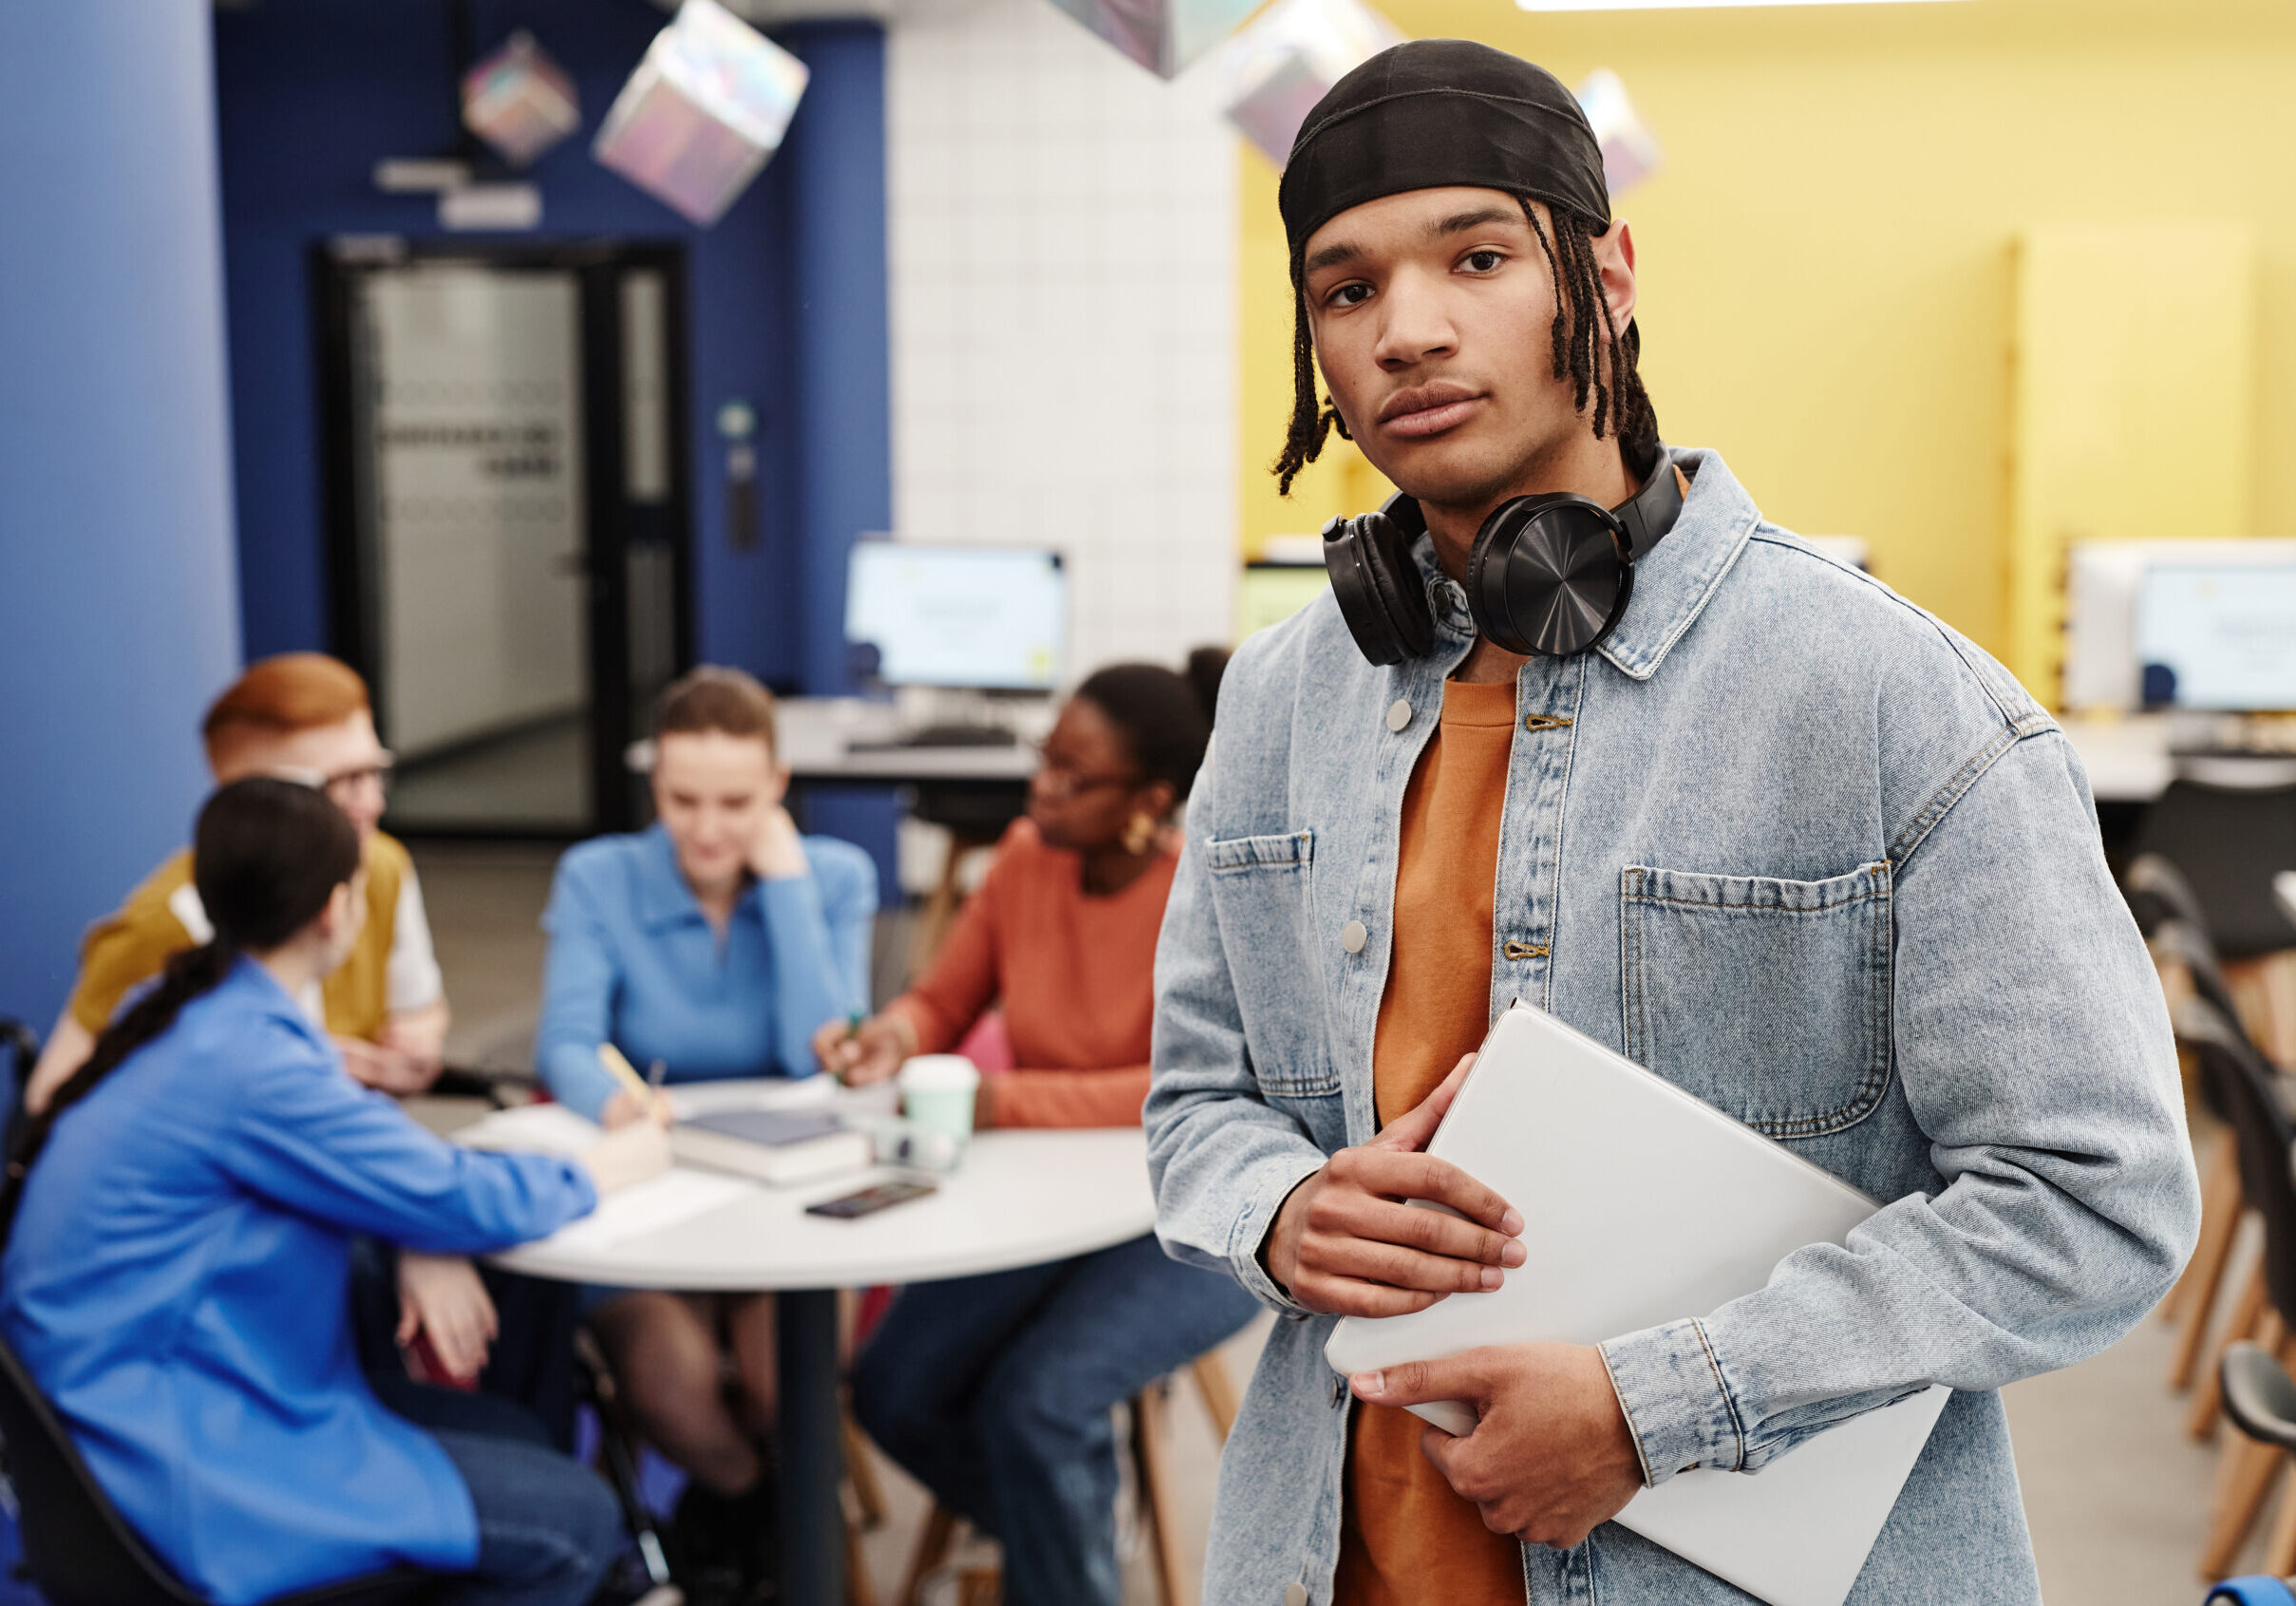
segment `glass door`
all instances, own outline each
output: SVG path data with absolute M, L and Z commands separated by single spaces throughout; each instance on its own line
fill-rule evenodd
M 337 651 L 368 676 L 384 738 L 399 757 L 388 823 L 412 833 L 573 836 L 632 823 L 640 801 L 622 762 L 636 712 L 686 660 L 684 458 L 677 405 L 676 260 L 662 249 L 417 253 L 362 242 L 326 254 L 334 536 L 332 575 Z

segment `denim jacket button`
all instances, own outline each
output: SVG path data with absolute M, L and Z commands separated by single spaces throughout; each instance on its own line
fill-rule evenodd
M 1341 946 L 1350 954 L 1360 954 L 1366 945 L 1368 933 L 1363 922 L 1351 919 L 1344 925 L 1340 934 Z
M 1389 708 L 1386 713 L 1386 724 L 1389 731 L 1400 733 L 1409 725 L 1414 711 L 1408 700 L 1399 698 Z
M 1305 1584 L 1295 1580 L 1286 1586 L 1283 1597 L 1284 1606 L 1308 1606 L 1309 1599 L 1309 1592 Z

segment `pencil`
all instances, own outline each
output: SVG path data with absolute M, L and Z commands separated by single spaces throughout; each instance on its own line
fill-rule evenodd
M 635 1070 L 627 1058 L 615 1045 L 609 1042 L 600 1044 L 597 1052 L 599 1063 L 612 1075 L 638 1098 L 642 1108 L 651 1109 L 658 1094 Z

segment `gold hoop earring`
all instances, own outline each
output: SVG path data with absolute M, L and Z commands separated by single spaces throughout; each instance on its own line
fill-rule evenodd
M 1124 848 L 1130 856 L 1139 857 L 1148 850 L 1156 832 L 1156 822 L 1145 810 L 1135 813 L 1129 822 L 1122 840 Z

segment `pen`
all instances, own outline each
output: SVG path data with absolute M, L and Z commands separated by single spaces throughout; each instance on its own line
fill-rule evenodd
M 669 1114 L 664 1088 L 668 1068 L 666 1060 L 657 1057 L 649 1064 L 647 1081 L 649 1100 L 665 1115 Z
M 856 1040 L 865 1016 L 861 1011 L 852 1011 L 846 1016 L 846 1030 L 843 1043 L 850 1044 Z M 833 1073 L 841 1085 L 845 1082 L 846 1068 L 841 1064 L 833 1068 Z
M 597 1056 L 602 1067 L 628 1090 L 636 1094 L 642 1108 L 651 1108 L 659 1096 L 658 1084 L 651 1086 L 639 1076 L 627 1058 L 616 1046 L 610 1042 L 599 1045 Z M 656 1068 L 666 1072 L 666 1068 L 657 1060 Z

